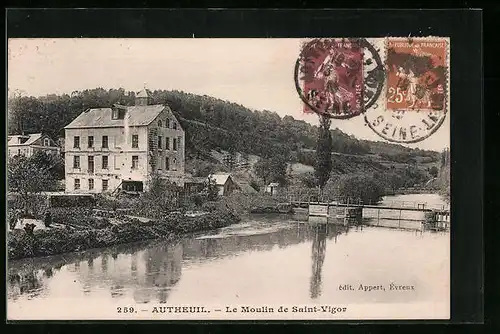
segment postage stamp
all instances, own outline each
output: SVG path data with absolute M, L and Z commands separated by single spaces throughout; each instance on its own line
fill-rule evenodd
M 385 47 L 386 52 L 382 59 L 385 65 L 385 94 L 374 104 L 365 110 L 364 116 L 365 124 L 379 136 L 391 142 L 402 143 L 412 143 L 421 142 L 436 132 L 444 122 L 449 109 L 449 77 L 450 73 L 449 58 L 449 39 L 441 37 L 409 38 L 391 38 L 375 39 L 370 43 L 376 47 Z
M 335 39 L 315 39 L 304 44 L 299 58 L 296 63 L 295 76 L 297 90 L 304 103 L 304 113 L 314 112 L 327 115 L 333 118 L 349 118 L 360 114 L 364 110 L 363 91 L 363 47 L 359 39 Z
M 386 42 L 387 46 L 387 56 L 386 60 L 387 70 L 386 107 L 391 110 L 432 110 L 443 111 L 446 105 L 447 79 L 447 60 L 448 40 L 441 38 L 426 38 L 422 39 L 402 38 L 388 38 Z

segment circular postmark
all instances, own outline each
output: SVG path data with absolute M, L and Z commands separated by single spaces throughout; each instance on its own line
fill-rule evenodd
M 359 115 L 375 103 L 382 91 L 384 79 L 384 70 L 380 55 L 376 48 L 365 39 L 359 38 L 342 39 L 314 39 L 304 44 L 296 62 L 294 74 L 297 92 L 304 103 L 304 112 L 312 111 L 335 119 L 346 119 Z
M 398 143 L 415 143 L 424 140 L 437 131 L 444 121 L 446 116 L 446 112 L 437 110 L 432 111 L 426 110 L 417 111 L 397 110 L 373 109 L 364 114 L 365 123 L 377 134 L 388 141 Z

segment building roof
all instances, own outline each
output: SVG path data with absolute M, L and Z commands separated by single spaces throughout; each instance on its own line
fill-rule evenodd
M 112 119 L 112 108 L 94 108 L 83 112 L 64 128 L 66 129 L 77 128 L 114 127 L 123 127 L 127 122 L 129 126 L 143 126 L 148 125 L 165 109 L 171 113 L 169 106 L 159 105 L 131 106 L 126 107 L 125 119 Z
M 219 173 L 221 174 L 211 174 L 207 177 L 214 180 L 215 180 L 216 185 L 224 185 L 231 176 L 230 174 L 225 174 Z
M 149 98 L 151 96 L 149 92 L 146 88 L 142 89 L 141 91 L 137 92 L 136 97 L 137 98 Z
M 246 194 L 253 193 L 257 193 L 257 192 L 248 182 L 240 181 L 239 180 L 235 182 L 237 183 L 237 184 L 243 193 L 248 193 Z
M 204 184 L 207 180 L 207 178 L 206 177 L 202 177 L 186 176 L 185 179 L 185 183 L 202 184 Z
M 8 136 L 8 145 L 20 145 L 27 146 L 32 144 L 42 137 L 42 133 L 35 133 L 37 134 L 19 135 L 14 135 Z M 20 138 L 22 138 L 26 139 L 26 141 L 22 143 L 18 143 Z

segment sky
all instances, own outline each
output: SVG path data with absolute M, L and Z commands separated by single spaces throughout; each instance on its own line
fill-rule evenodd
M 146 85 L 148 89 L 178 90 L 203 95 L 207 95 L 241 104 L 251 109 L 274 111 L 282 117 L 288 115 L 317 125 L 317 115 L 303 113 L 303 105 L 295 88 L 294 68 L 300 49 L 301 39 L 204 39 L 192 38 L 188 39 L 8 39 L 8 87 L 10 91 L 17 90 L 28 96 L 42 96 L 48 94 L 70 94 L 74 91 L 101 87 L 106 89 L 123 87 L 126 91 L 138 91 Z M 332 120 L 332 127 L 361 139 L 385 141 L 365 125 L 362 116 L 346 120 Z M 450 130 L 449 115 L 442 126 L 426 140 L 405 146 L 439 151 L 449 146 Z

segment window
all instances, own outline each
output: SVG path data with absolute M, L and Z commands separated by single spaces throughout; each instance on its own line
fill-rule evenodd
M 181 138 L 180 135 L 177 139 L 177 144 L 180 150 L 181 146 Z
M 173 129 L 176 130 L 177 128 L 177 123 L 174 121 L 172 125 Z
M 176 171 L 177 169 L 177 165 L 176 167 L 177 161 L 175 157 L 172 162 L 173 166 L 172 170 Z
M 88 171 L 89 173 L 93 173 L 94 171 L 94 156 L 88 156 Z
M 93 148 L 94 144 L 94 138 L 93 136 L 89 136 L 88 139 L 88 148 Z
M 102 183 L 102 189 L 103 191 L 107 191 L 108 189 L 108 185 L 109 187 L 108 182 L 108 180 L 104 180 L 103 178 Z
M 161 129 L 162 125 L 163 125 L 161 120 L 159 120 L 158 123 L 158 127 L 160 127 Z
M 75 136 L 74 139 L 74 146 L 72 147 L 76 148 L 80 148 L 80 138 L 79 136 Z
M 170 164 L 169 157 L 166 157 L 165 160 L 165 168 L 166 170 L 170 170 Z
M 173 150 L 176 151 L 177 151 L 177 142 L 176 138 L 173 138 Z
M 43 146 L 50 146 L 50 139 L 46 138 L 45 137 L 43 144 Z
M 158 149 L 160 149 L 161 151 L 162 147 L 162 137 L 160 136 L 158 136 Z
M 109 159 L 108 156 L 103 156 L 102 159 L 102 169 L 108 169 L 108 163 Z
M 119 170 L 120 168 L 120 161 L 119 157 L 115 155 L 114 158 L 114 168 L 115 170 Z
M 94 188 L 94 179 L 89 179 L 88 182 L 89 190 L 93 190 Z
M 74 182 L 74 188 L 75 190 L 79 190 L 80 188 L 80 179 L 75 179 Z
M 80 169 L 80 156 L 74 156 L 73 163 L 73 168 L 76 169 Z
M 139 164 L 139 160 L 138 158 L 140 157 L 136 156 L 132 156 L 132 169 L 137 169 Z
M 108 136 L 102 136 L 102 148 L 108 148 Z
M 168 128 L 170 127 L 170 121 L 171 120 L 167 119 L 165 121 L 165 127 Z
M 138 148 L 138 135 L 132 135 L 132 148 Z
M 119 112 L 118 108 L 113 108 L 112 111 L 112 119 L 118 119 L 119 117 Z
M 18 149 L 18 155 L 21 155 L 21 149 Z
M 165 139 L 165 148 L 166 150 L 170 150 L 170 139 L 171 138 L 167 137 Z

